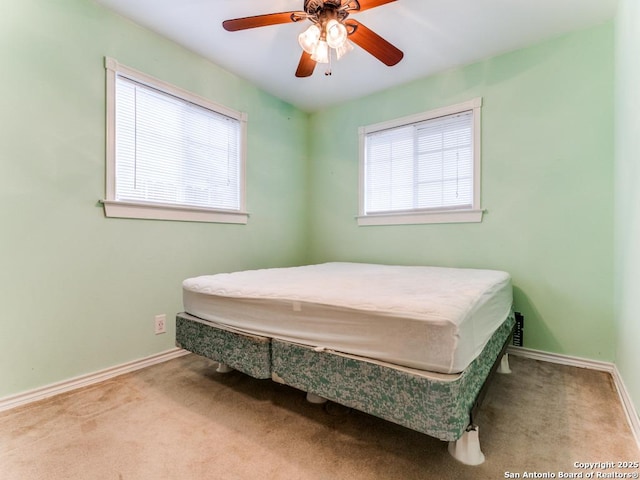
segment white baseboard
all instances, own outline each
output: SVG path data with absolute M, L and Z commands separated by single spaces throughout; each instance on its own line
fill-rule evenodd
M 157 364 L 188 354 L 189 352 L 180 348 L 175 348 L 164 352 L 89 374 L 81 376 L 32 390 L 0 399 L 0 412 L 73 390 L 104 381 L 123 374 L 128 373 Z
M 614 364 L 614 371 L 612 374 L 614 382 L 616 386 L 628 421 L 636 441 L 640 449 L 640 417 L 633 403 L 618 369 Z
M 611 375 L 628 422 L 635 440 L 640 449 L 640 418 L 617 367 L 614 363 L 597 361 L 559 354 L 550 353 L 521 347 L 509 346 L 508 353 L 516 356 L 553 363 L 607 372 Z
M 508 353 L 514 355 L 537 360 L 569 366 L 572 366 L 613 373 L 615 365 L 609 362 L 604 362 L 587 359 L 537 350 L 522 347 L 508 346 Z

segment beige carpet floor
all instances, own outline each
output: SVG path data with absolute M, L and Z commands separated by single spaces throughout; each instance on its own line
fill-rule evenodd
M 552 364 L 511 356 L 512 375 L 498 375 L 486 398 L 478 422 L 486 462 L 474 468 L 460 464 L 449 455 L 444 442 L 333 403 L 322 405 L 308 404 L 303 392 L 265 380 L 256 380 L 237 372 L 216 374 L 214 362 L 190 355 L 49 399 L 0 413 L 0 480 L 145 479 L 306 479 L 502 479 L 514 474 L 553 472 L 559 479 L 559 472 L 586 474 L 590 470 L 574 467 L 575 462 L 640 461 L 640 456 L 609 374 Z M 592 470 L 601 473 L 640 473 L 640 468 L 624 469 Z

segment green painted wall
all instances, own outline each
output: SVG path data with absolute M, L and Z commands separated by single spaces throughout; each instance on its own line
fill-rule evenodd
M 640 190 L 637 186 L 640 182 L 640 84 L 640 65 L 638 61 L 638 45 L 640 45 L 640 4 L 635 0 L 620 0 L 616 23 L 616 194 L 615 224 L 616 240 L 616 315 L 618 323 L 618 333 L 616 341 L 616 363 L 637 409 L 640 412 L 640 375 L 637 370 L 640 363 L 640 350 L 637 345 L 640 338 L 640 317 L 638 313 L 638 301 L 640 297 Z
M 188 276 L 221 271 L 303 263 L 305 257 L 306 191 L 300 179 L 306 175 L 308 115 L 275 98 L 184 49 L 87 0 L 24 0 L 0 3 L 0 174 L 0 302 L 0 393 L 2 397 L 136 359 L 174 347 L 174 314 L 181 310 L 181 281 Z M 105 55 L 227 106 L 248 113 L 248 209 L 252 215 L 247 226 L 105 218 L 97 200 L 104 198 L 105 171 Z M 153 335 L 153 316 L 165 312 L 170 320 L 167 335 Z
M 613 203 L 614 25 L 610 23 L 437 75 L 311 115 L 311 164 L 310 249 L 313 261 L 350 260 L 400 264 L 426 264 L 503 269 L 512 274 L 515 288 L 515 307 L 526 315 L 525 347 L 606 361 L 614 360 L 613 280 Z M 472 99 L 482 96 L 482 206 L 488 211 L 481 224 L 422 225 L 358 227 L 354 218 L 358 211 L 358 127 Z

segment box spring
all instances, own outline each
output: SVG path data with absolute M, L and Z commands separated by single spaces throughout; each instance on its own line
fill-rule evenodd
M 319 351 L 311 347 L 280 340 L 235 332 L 181 312 L 177 317 L 176 342 L 178 346 L 227 365 L 256 378 L 274 378 L 296 388 L 316 394 L 341 404 L 407 427 L 445 441 L 455 441 L 461 437 L 471 422 L 471 416 L 480 392 L 510 337 L 515 323 L 514 314 L 510 315 L 490 339 L 479 356 L 460 374 L 431 373 L 330 351 Z
M 179 313 L 176 318 L 176 343 L 178 347 L 227 365 L 258 379 L 266 379 L 271 378 L 271 339 L 264 337 L 231 331 L 220 326 L 215 326 L 205 321 L 184 313 Z

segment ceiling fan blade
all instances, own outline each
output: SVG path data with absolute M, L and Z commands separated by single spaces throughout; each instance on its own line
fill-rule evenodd
M 345 23 L 350 31 L 348 38 L 382 62 L 389 66 L 395 65 L 403 59 L 403 52 L 374 32 L 355 20 L 349 18 Z
M 307 53 L 308 52 L 303 51 L 301 58 L 296 71 L 296 77 L 306 77 L 311 76 L 314 70 L 317 62 L 311 59 L 311 54 Z
M 357 5 L 358 3 L 360 8 L 354 11 L 362 11 L 377 7 L 385 4 L 392 3 L 398 0 L 357 0 Z
M 293 12 L 284 12 L 245 17 L 227 20 L 223 22 L 224 29 L 228 31 L 235 31 L 273 25 L 299 21 L 307 16 L 304 12 L 291 11 Z

